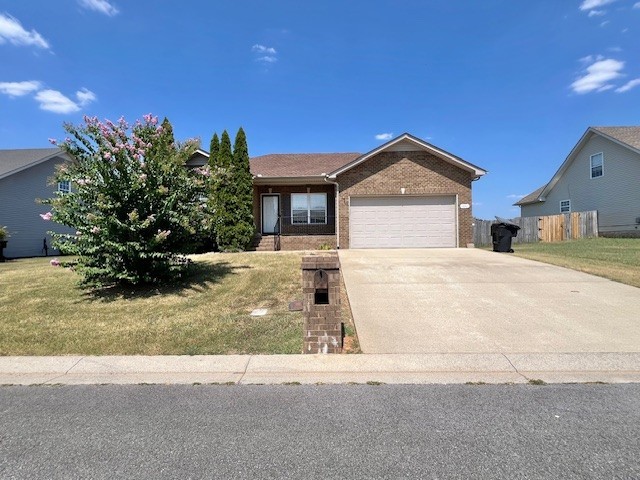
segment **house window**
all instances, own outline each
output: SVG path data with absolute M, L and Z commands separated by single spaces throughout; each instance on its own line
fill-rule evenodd
M 58 182 L 57 187 L 57 191 L 63 193 L 69 193 L 71 192 L 71 188 L 70 181 L 66 180 Z
M 597 154 L 591 155 L 590 159 L 591 175 L 591 179 L 603 176 L 603 153 L 599 153 Z
M 327 224 L 327 197 L 326 193 L 305 193 L 303 194 L 291 194 L 291 208 L 292 224 Z
M 563 200 L 565 201 L 560 201 L 560 213 L 570 213 L 571 211 L 571 201 L 569 200 Z

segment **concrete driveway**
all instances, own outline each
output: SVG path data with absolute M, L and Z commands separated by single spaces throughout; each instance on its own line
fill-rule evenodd
M 343 250 L 339 252 L 342 270 L 361 347 L 364 353 L 550 353 L 573 352 L 640 352 L 640 289 L 586 274 L 512 256 L 476 249 L 400 249 L 396 250 Z

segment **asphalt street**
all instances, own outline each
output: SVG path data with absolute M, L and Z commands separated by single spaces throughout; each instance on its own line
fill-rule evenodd
M 0 387 L 0 479 L 150 478 L 481 478 L 640 478 L 640 384 L 575 385 L 306 385 L 241 386 L 235 385 L 175 385 Z

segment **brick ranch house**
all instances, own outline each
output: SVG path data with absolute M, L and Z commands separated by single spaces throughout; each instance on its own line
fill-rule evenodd
M 254 184 L 253 211 L 260 250 L 318 249 L 323 246 L 344 248 L 463 247 L 472 242 L 472 183 L 487 172 L 483 169 L 409 134 L 404 134 L 366 153 L 277 154 L 255 157 L 250 161 Z M 43 241 L 51 245 L 47 230 L 72 233 L 73 229 L 41 221 L 38 214 L 46 211 L 45 207 L 36 203 L 34 199 L 51 197 L 54 191 L 69 191 L 72 187 L 68 182 L 52 185 L 48 184 L 56 165 L 69 159 L 59 148 L 43 149 L 0 150 L 0 226 L 7 225 L 11 235 L 5 255 L 12 258 L 43 255 Z M 190 167 L 201 166 L 208 162 L 208 152 L 199 149 L 186 164 Z M 59 253 L 50 248 L 49 254 Z
M 406 133 L 366 153 L 272 154 L 251 158 L 250 166 L 254 179 L 254 199 L 253 206 L 256 229 L 260 239 L 256 247 L 261 250 L 288 250 L 330 248 L 393 248 L 464 247 L 472 242 L 472 182 L 487 174 L 485 170 L 416 137 Z M 203 165 L 209 153 L 199 150 L 189 162 L 190 166 Z

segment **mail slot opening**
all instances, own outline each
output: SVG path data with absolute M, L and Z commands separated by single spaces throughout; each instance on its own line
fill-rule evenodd
M 316 289 L 315 291 L 314 302 L 317 305 L 328 305 L 329 303 L 329 296 L 328 289 Z
M 328 280 L 328 275 L 326 271 L 321 269 L 315 272 L 314 279 L 314 303 L 317 305 L 329 305 Z

